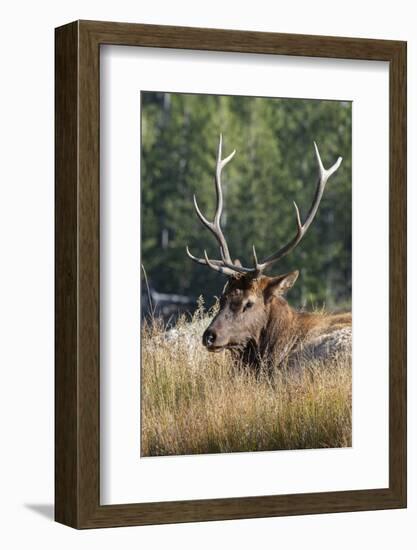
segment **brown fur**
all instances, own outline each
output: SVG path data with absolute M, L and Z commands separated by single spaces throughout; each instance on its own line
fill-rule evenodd
M 298 271 L 274 277 L 261 276 L 257 278 L 246 276 L 230 278 L 223 292 L 220 302 L 220 310 L 203 335 L 203 342 L 209 351 L 218 351 L 229 348 L 238 360 L 245 364 L 257 367 L 262 364 L 282 364 L 302 348 L 306 348 L 315 342 L 323 348 L 323 336 L 328 336 L 351 326 L 351 313 L 335 314 L 300 312 L 290 307 L 283 295 L 292 287 L 298 276 Z

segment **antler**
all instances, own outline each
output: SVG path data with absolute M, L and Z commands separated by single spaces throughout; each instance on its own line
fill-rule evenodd
M 221 217 L 223 209 L 223 197 L 221 183 L 221 174 L 223 169 L 233 157 L 236 151 L 234 150 L 229 156 L 222 160 L 222 134 L 220 134 L 215 175 L 215 184 L 217 201 L 216 212 L 212 223 L 200 212 L 195 195 L 193 196 L 194 206 L 197 214 L 202 224 L 212 232 L 219 244 L 222 260 L 210 260 L 207 255 L 206 251 L 204 251 L 204 259 L 198 258 L 192 255 L 187 246 L 186 251 L 188 256 L 197 263 L 208 266 L 215 270 L 228 275 L 235 275 L 236 271 L 234 264 L 232 262 L 228 246 L 220 225 Z M 233 265 L 233 268 L 226 267 L 226 264 Z
M 220 227 L 220 217 L 222 212 L 223 202 L 220 177 L 222 168 L 229 162 L 235 153 L 235 151 L 228 157 L 222 161 L 221 158 L 222 136 L 220 135 L 216 173 L 217 208 L 214 223 L 209 222 L 201 213 L 199 209 L 194 195 L 194 204 L 198 215 L 202 223 L 214 234 L 220 245 L 221 260 L 210 260 L 207 255 L 206 251 L 204 251 L 204 259 L 197 258 L 190 253 L 188 247 L 186 248 L 188 256 L 194 261 L 200 264 L 208 266 L 217 271 L 230 276 L 235 276 L 238 274 L 251 274 L 258 277 L 268 266 L 284 257 L 298 245 L 306 233 L 316 214 L 327 182 L 331 175 L 337 171 L 342 161 L 342 156 L 328 169 L 324 169 L 316 142 L 314 142 L 315 152 L 319 170 L 319 176 L 314 198 L 306 219 L 304 223 L 301 222 L 301 216 L 297 205 L 294 201 L 294 205 L 296 216 L 297 232 L 291 241 L 274 253 L 267 257 L 259 264 L 255 248 L 253 245 L 253 257 L 254 267 L 250 268 L 244 267 L 240 265 L 236 265 L 232 262 L 226 241 Z
M 316 142 L 314 142 L 314 147 L 319 170 L 319 177 L 313 201 L 304 224 L 301 223 L 300 213 L 297 204 L 294 202 L 295 211 L 296 213 L 297 233 L 290 242 L 271 255 L 266 258 L 259 264 L 257 263 L 255 249 L 254 254 L 255 269 L 260 273 L 274 262 L 284 257 L 298 245 L 306 233 L 316 214 L 327 182 L 331 175 L 337 171 L 342 161 L 342 157 L 339 157 L 337 161 L 330 168 L 326 170 L 323 165 Z

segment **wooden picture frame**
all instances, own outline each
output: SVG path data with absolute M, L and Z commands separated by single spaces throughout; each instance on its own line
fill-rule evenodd
M 90 528 L 263 517 L 398 508 L 406 507 L 406 42 L 268 33 L 85 21 L 77 21 L 56 29 L 56 267 L 56 296 L 55 445 L 56 521 L 77 528 Z M 389 160 L 390 237 L 389 260 L 390 293 L 389 304 L 389 488 L 317 493 L 115 505 L 100 505 L 99 490 L 100 485 L 99 448 L 100 441 L 99 270 L 99 66 L 100 46 L 105 44 L 216 51 L 381 61 L 389 62 L 390 99 Z

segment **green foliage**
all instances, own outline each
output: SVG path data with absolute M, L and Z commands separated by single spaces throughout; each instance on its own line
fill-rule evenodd
M 302 219 L 306 215 L 315 191 L 317 168 L 313 147 L 314 140 L 318 143 L 324 165 L 329 167 L 340 155 L 344 159 L 340 169 L 329 181 L 317 215 L 305 238 L 294 252 L 270 270 L 273 274 L 300 268 L 301 275 L 289 298 L 297 305 L 324 304 L 330 307 L 348 306 L 351 298 L 351 103 L 337 101 L 263 98 L 142 92 L 142 176 L 141 180 L 142 244 L 142 261 L 152 285 L 157 291 L 197 296 L 202 294 L 208 303 L 221 291 L 223 281 L 221 276 L 202 266 L 198 266 L 186 257 L 185 248 L 187 244 L 195 255 L 201 256 L 205 248 L 213 259 L 219 256 L 217 244 L 212 235 L 201 226 L 194 212 L 192 197 L 195 193 L 201 210 L 210 218 L 215 209 L 214 170 L 219 133 L 223 132 L 223 156 L 236 149 L 238 153 L 222 174 L 225 202 L 222 223 L 232 256 L 251 264 L 251 248 L 254 243 L 260 259 L 290 240 L 296 230 L 293 200 L 299 205 Z

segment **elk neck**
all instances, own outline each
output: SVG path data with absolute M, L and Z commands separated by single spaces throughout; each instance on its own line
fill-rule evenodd
M 261 331 L 257 345 L 259 356 L 264 357 L 267 355 L 278 357 L 278 361 L 282 361 L 285 357 L 297 343 L 298 325 L 298 313 L 281 297 L 273 297 L 266 305 L 265 323 Z
M 264 326 L 261 332 L 258 344 L 258 349 L 261 356 L 272 353 L 279 362 L 283 361 L 287 355 L 291 353 L 301 342 L 309 338 L 310 335 L 319 333 L 325 330 L 329 324 L 330 318 L 322 315 L 321 313 L 301 312 L 291 307 L 285 299 L 281 297 L 273 297 L 267 305 L 266 317 Z

